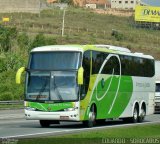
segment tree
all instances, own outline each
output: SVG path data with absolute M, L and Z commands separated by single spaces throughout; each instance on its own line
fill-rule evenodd
M 12 43 L 15 38 L 17 35 L 17 31 L 15 27 L 11 28 L 13 27 L 6 27 L 0 26 L 0 46 L 2 50 L 2 51 L 6 52 L 10 50 L 11 50 Z
M 33 48 L 47 45 L 53 45 L 57 44 L 56 39 L 55 39 L 51 37 L 46 37 L 42 34 L 40 34 L 36 35 L 36 36 L 32 43 L 31 42 L 30 50 Z
M 46 45 L 53 45 L 57 44 L 57 42 L 55 38 L 51 37 L 46 37 L 45 40 Z
M 30 41 L 28 35 L 26 33 L 22 33 L 18 35 L 17 40 L 18 45 L 20 48 L 21 49 L 25 50 L 29 48 Z
M 45 44 L 45 36 L 41 33 L 37 35 L 36 36 L 31 45 L 30 49 L 41 46 L 45 46 L 46 42 Z

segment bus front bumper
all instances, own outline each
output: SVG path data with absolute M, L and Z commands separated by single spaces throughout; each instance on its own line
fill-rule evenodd
M 36 111 L 26 110 L 25 108 L 25 118 L 28 120 L 52 120 L 67 121 L 78 121 L 80 120 L 78 110 L 72 111 L 66 111 L 58 112 L 60 111 L 56 112 L 48 112 L 40 111 Z

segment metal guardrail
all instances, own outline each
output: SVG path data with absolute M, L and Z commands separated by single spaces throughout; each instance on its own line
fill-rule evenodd
M 10 105 L 13 104 L 23 104 L 24 100 L 18 100 L 14 101 L 0 101 L 0 105 L 3 104 L 3 105 L 6 104 Z

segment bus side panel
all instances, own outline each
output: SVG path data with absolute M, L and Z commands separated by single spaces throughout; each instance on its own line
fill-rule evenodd
M 97 75 L 92 75 L 90 78 L 89 87 L 86 95 L 84 99 L 80 101 L 80 119 L 81 121 L 86 120 L 88 120 L 88 111 L 90 107 L 90 101 L 92 97 L 92 93 L 95 82 Z
M 151 93 L 149 93 L 149 98 L 148 111 L 147 115 L 152 114 L 155 112 L 155 108 L 154 110 L 155 104 L 155 93 L 153 92 Z
M 102 75 L 99 80 L 99 83 L 96 90 L 97 90 L 97 97 L 92 99 L 94 100 L 92 101 L 96 101 L 97 105 L 97 119 L 113 118 L 117 118 L 122 114 L 129 102 L 132 95 L 133 87 L 132 78 L 128 76 L 111 76 L 105 75 L 105 82 L 104 87 L 102 87 L 101 80 L 104 76 Z
M 98 75 L 92 75 L 91 78 L 89 89 L 86 98 L 82 101 L 81 102 L 81 112 L 83 109 L 83 117 L 81 117 L 81 120 L 86 120 L 88 119 L 88 115 L 89 109 L 92 103 L 96 103 L 97 113 L 96 119 L 115 118 L 132 117 L 133 113 L 134 105 L 137 101 L 138 102 L 140 106 L 140 103 L 145 102 L 146 104 L 146 114 L 152 114 L 154 110 L 154 91 L 155 87 L 154 82 L 154 78 L 138 77 L 121 76 L 121 79 L 119 76 L 115 76 L 103 75 L 99 76 L 98 84 L 97 82 L 96 87 L 94 87 L 95 80 L 97 76 Z M 104 85 L 103 87 L 102 80 L 103 78 L 104 80 Z M 119 81 L 119 77 L 120 79 L 120 84 Z
M 97 113 L 96 119 L 114 118 L 118 118 L 121 115 L 128 104 L 132 95 L 133 87 L 133 85 L 132 78 L 128 76 L 113 76 L 104 74 L 100 74 L 97 83 L 95 81 L 98 75 L 92 75 L 91 78 L 89 89 L 89 90 L 85 99 L 81 101 L 81 120 L 87 120 L 88 118 L 88 112 L 90 107 L 93 103 L 96 105 Z
M 139 105 L 140 108 L 142 102 L 145 102 L 146 106 L 146 115 L 153 114 L 154 112 L 154 97 L 155 89 L 154 78 L 140 77 L 132 77 L 133 81 L 133 93 L 129 103 L 128 104 L 125 110 L 120 117 L 132 117 L 133 113 L 134 106 L 137 101 Z

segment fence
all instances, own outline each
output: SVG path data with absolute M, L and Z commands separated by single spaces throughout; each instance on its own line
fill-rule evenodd
M 54 25 L 44 24 L 36 24 L 32 23 L 28 24 L 22 23 L 9 23 L 8 26 L 16 26 L 19 32 L 22 32 L 27 31 L 27 33 L 37 34 L 39 33 L 43 33 L 56 36 L 61 36 L 62 32 L 62 28 L 60 24 L 59 27 Z M 86 28 L 78 27 L 67 27 L 67 25 L 64 29 L 64 35 L 69 36 L 76 36 L 89 35 L 95 38 L 104 38 L 102 39 L 110 38 L 112 34 L 112 29 L 108 30 L 93 29 L 85 27 Z M 125 36 L 127 35 L 126 39 L 130 41 L 131 40 L 132 42 L 133 38 L 135 41 L 145 38 L 145 39 L 150 41 L 153 40 L 153 42 L 156 46 L 158 48 L 160 44 L 160 36 L 154 36 L 146 33 L 142 35 L 143 34 L 137 33 L 135 38 L 135 33 L 133 36 L 134 31 L 129 33 L 126 31 L 122 31 L 123 35 Z M 148 30 L 148 32 L 154 28 L 152 27 Z M 134 24 L 132 29 L 135 29 Z M 141 28 L 140 25 L 139 28 Z
M 10 105 L 19 104 L 23 104 L 24 101 L 22 100 L 19 100 L 15 101 L 0 101 L 0 105 Z

